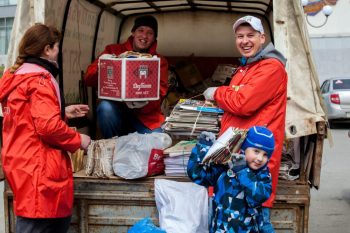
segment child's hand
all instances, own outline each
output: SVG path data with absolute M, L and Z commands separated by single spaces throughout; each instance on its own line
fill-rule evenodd
M 247 163 L 245 157 L 245 155 L 241 154 L 233 154 L 231 158 L 232 159 L 228 161 L 227 164 L 232 171 L 237 172 L 247 167 Z

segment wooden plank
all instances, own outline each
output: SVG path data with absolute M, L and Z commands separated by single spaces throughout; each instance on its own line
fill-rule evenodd
M 324 140 L 327 130 L 325 123 L 326 122 L 318 122 L 317 125 L 317 132 L 316 147 L 314 153 L 314 159 L 312 169 L 312 175 L 310 178 L 311 184 L 317 189 L 319 188 L 320 184 L 321 167 L 322 163 L 322 157 Z
M 305 142 L 307 138 L 305 137 L 300 137 L 299 140 L 299 154 L 300 152 L 299 159 L 300 162 L 299 167 L 300 171 L 299 176 L 299 180 L 302 182 L 306 183 L 306 178 L 305 171 L 304 166 L 305 168 L 305 154 L 306 156 L 305 147 Z
M 298 184 L 293 182 L 287 181 L 283 181 L 285 182 L 279 182 L 277 190 L 277 194 L 276 197 L 279 195 L 307 195 L 307 197 L 310 193 L 310 189 L 309 185 L 305 184 Z
M 306 153 L 308 154 L 306 164 L 306 170 L 305 172 L 307 182 L 310 178 L 310 175 L 311 169 L 313 165 L 314 155 L 315 147 L 315 143 L 313 141 L 310 141 L 310 147 L 308 152 Z M 311 138 L 309 139 L 311 140 Z

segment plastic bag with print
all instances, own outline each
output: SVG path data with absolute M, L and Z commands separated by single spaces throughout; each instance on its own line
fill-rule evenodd
M 168 134 L 162 133 L 140 134 L 136 132 L 118 138 L 117 141 L 114 153 L 113 162 L 113 170 L 116 175 L 126 179 L 134 179 L 164 173 L 164 161 L 163 150 L 166 148 L 171 146 L 172 142 L 171 138 Z

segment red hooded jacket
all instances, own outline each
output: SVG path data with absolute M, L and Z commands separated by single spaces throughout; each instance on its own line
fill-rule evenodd
M 230 126 L 247 129 L 253 126 L 265 126 L 273 132 L 275 139 L 275 149 L 268 163 L 272 177 L 272 193 L 270 197 L 263 205 L 267 207 L 272 207 L 275 198 L 278 180 L 281 156 L 284 138 L 285 120 L 287 96 L 287 74 L 284 67 L 285 60 L 282 55 L 270 44 L 253 60 L 249 61 L 247 65 L 239 67 L 232 79 L 229 86 L 223 86 L 218 88 L 215 92 L 214 98 L 220 107 L 225 111 L 222 119 L 220 135 Z
M 57 218 L 66 217 L 72 215 L 73 197 L 73 181 L 71 163 L 66 151 L 74 152 L 80 147 L 81 141 L 79 133 L 70 128 L 61 118 L 58 85 L 49 72 L 40 66 L 33 64 L 25 63 L 12 75 L 8 70 L 0 80 L 0 99 L 4 116 L 3 123 L 3 136 L 2 159 L 4 174 L 14 194 L 14 211 L 16 215 L 29 218 Z
M 165 119 L 164 115 L 161 111 L 161 104 L 166 95 L 168 88 L 168 65 L 167 60 L 156 52 L 157 42 L 154 42 L 149 49 L 149 53 L 153 55 L 157 55 L 161 59 L 160 70 L 160 100 L 151 101 L 150 100 L 148 104 L 141 108 L 136 109 L 132 109 L 135 114 L 142 123 L 147 127 L 152 130 L 161 126 Z M 113 54 L 117 56 L 122 53 L 128 51 L 133 51 L 133 38 L 131 35 L 126 42 L 122 44 L 113 44 L 106 46 L 104 51 L 98 56 L 105 54 Z M 86 85 L 96 87 L 98 86 L 98 57 L 93 63 L 88 66 L 86 73 L 84 77 Z

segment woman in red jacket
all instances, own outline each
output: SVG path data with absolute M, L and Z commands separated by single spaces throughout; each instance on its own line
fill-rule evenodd
M 71 163 L 70 159 L 66 151 L 73 152 L 80 148 L 86 150 L 90 142 L 90 137 L 79 133 L 68 127 L 64 119 L 85 116 L 89 108 L 85 105 L 74 105 L 66 107 L 55 78 L 58 73 L 57 56 L 59 51 L 58 47 L 61 36 L 60 32 L 55 28 L 40 24 L 36 24 L 26 31 L 19 45 L 19 54 L 14 65 L 6 71 L 0 82 L 0 98 L 3 114 L 3 135 L 2 162 L 5 176 L 14 194 L 14 210 L 16 217 L 16 233 L 67 232 L 72 212 L 73 198 L 73 181 Z

